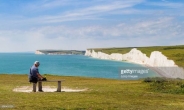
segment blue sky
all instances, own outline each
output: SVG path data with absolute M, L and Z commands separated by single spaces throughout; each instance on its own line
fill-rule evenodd
M 0 52 L 15 52 L 34 51 L 38 49 L 71 49 L 84 50 L 88 48 L 107 47 L 125 47 L 163 45 L 177 45 L 184 44 L 184 12 L 183 14 L 184 6 L 184 0 L 0 0 Z

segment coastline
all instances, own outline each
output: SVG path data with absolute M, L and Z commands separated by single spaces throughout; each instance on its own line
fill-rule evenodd
M 96 52 L 93 50 L 86 50 L 85 56 L 89 56 L 94 58 L 103 59 L 113 60 L 120 61 L 125 61 L 131 63 L 139 64 L 143 66 L 152 70 L 162 77 L 173 78 L 177 78 L 184 79 L 184 69 L 181 67 L 177 66 L 173 60 L 170 60 L 160 52 L 158 51 L 153 51 L 150 56 L 151 57 L 148 57 L 139 50 L 138 50 L 135 48 L 134 48 L 129 52 L 124 54 L 116 53 L 111 53 L 110 55 L 102 52 Z
M 137 64 L 149 69 L 153 71 L 161 77 L 173 78 L 165 74 L 165 72 L 159 69 L 157 68 L 159 67 L 153 67 L 147 64 L 142 64 L 128 61 L 122 61 L 125 62 L 135 64 Z
M 142 65 L 145 66 L 147 68 L 152 70 L 156 73 L 162 77 L 172 78 L 170 76 L 166 75 L 164 71 L 161 70 L 156 67 L 153 67 L 149 65 Z
M 156 67 L 153 67 L 149 65 L 142 64 L 129 61 L 123 60 L 122 61 L 109 59 L 101 59 L 93 57 L 90 58 L 92 58 L 100 60 L 105 60 L 119 62 L 123 62 L 133 64 L 139 65 L 149 69 L 153 71 L 155 71 L 153 72 L 161 77 L 165 77 L 172 78 L 168 76 L 169 75 L 164 74 L 164 72 Z

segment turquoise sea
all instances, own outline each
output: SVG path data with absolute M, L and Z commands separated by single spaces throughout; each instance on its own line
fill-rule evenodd
M 121 70 L 127 68 L 141 69 L 148 70 L 148 69 L 140 65 L 121 61 L 102 60 L 80 55 L 36 55 L 33 53 L 0 53 L 0 74 L 27 74 L 29 73 L 29 69 L 33 64 L 35 60 L 40 61 L 41 65 L 40 64 L 39 70 L 41 74 L 50 74 L 54 75 L 71 76 L 95 77 L 100 78 L 119 79 L 123 79 L 127 80 L 132 79 L 137 79 L 141 78 L 159 76 L 154 71 L 150 70 L 149 69 L 149 73 L 139 74 L 138 73 L 130 74 L 131 73 L 122 74 Z

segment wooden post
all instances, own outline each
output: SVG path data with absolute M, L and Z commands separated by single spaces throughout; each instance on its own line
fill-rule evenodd
M 61 92 L 61 81 L 58 81 L 58 85 L 57 92 Z
M 33 83 L 33 92 L 36 92 L 36 83 Z
M 40 80 L 38 83 L 38 91 L 43 91 L 42 88 L 42 82 Z

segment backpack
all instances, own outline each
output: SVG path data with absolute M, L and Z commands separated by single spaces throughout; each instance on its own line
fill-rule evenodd
M 32 77 L 31 69 L 30 67 L 30 71 L 28 75 L 29 82 L 33 82 Z

